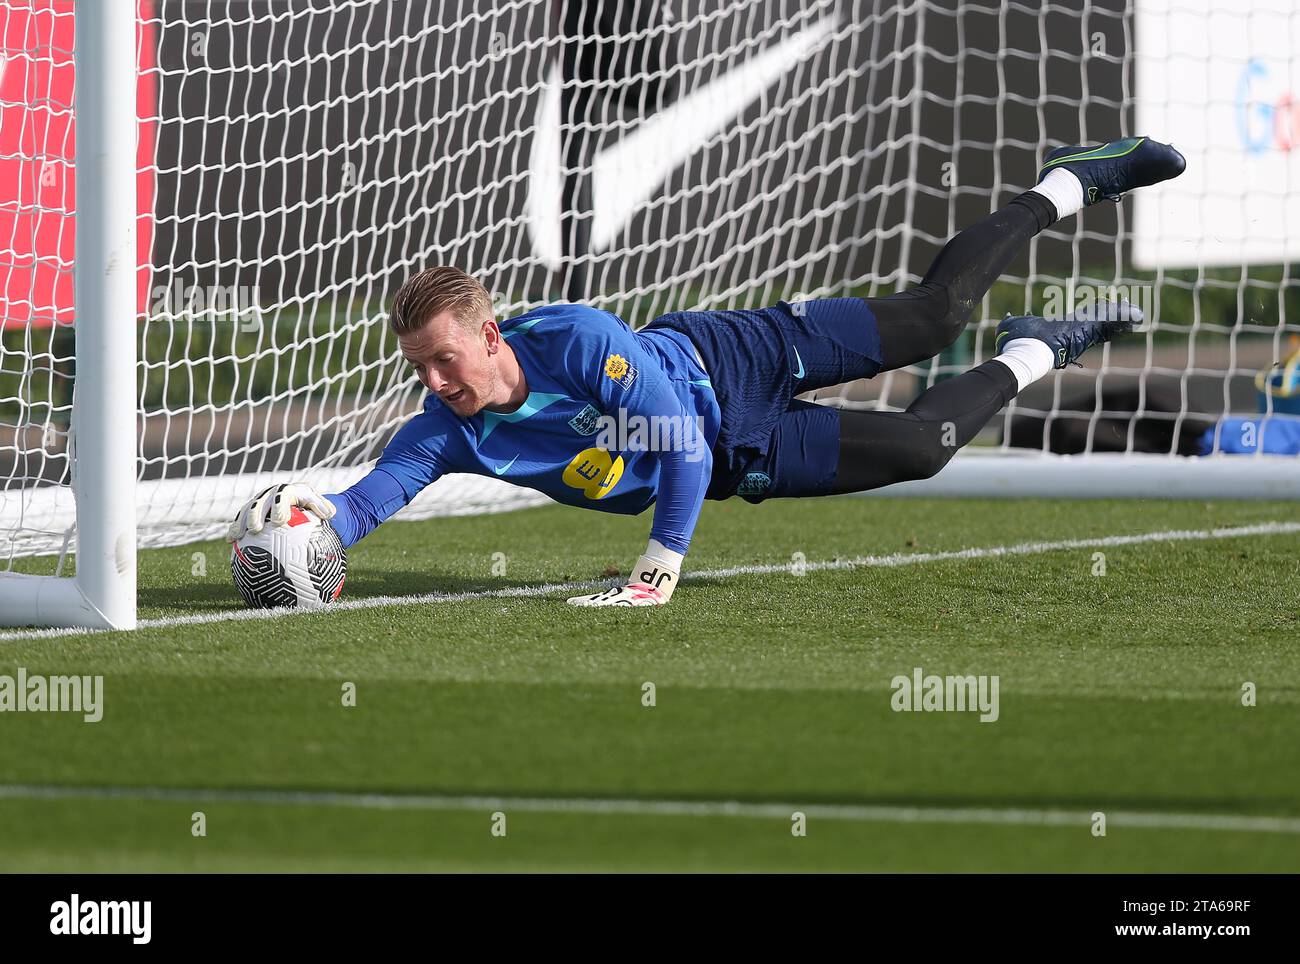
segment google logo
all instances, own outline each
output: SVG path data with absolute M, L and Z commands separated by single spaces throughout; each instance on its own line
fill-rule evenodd
M 1261 154 L 1273 149 L 1289 153 L 1300 136 L 1300 104 L 1289 90 L 1270 103 L 1254 93 L 1257 89 L 1266 88 L 1270 71 L 1262 61 L 1253 58 L 1245 65 L 1237 86 L 1235 108 L 1238 132 L 1243 146 L 1249 154 Z

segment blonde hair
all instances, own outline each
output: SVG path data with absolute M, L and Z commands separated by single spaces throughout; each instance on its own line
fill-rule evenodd
M 493 317 L 493 304 L 491 296 L 485 287 L 473 277 L 455 267 L 439 266 L 424 269 L 406 281 L 394 296 L 389 317 L 389 327 L 395 335 L 411 334 L 420 330 L 433 318 L 446 311 L 451 311 L 458 322 L 468 328 L 475 328 Z

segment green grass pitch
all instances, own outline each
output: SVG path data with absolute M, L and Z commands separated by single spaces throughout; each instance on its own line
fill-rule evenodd
M 1300 860 L 1300 533 L 1284 533 L 1060 548 L 1025 554 L 707 577 L 684 582 L 668 608 L 580 610 L 564 605 L 564 591 L 533 597 L 487 596 L 250 620 L 165 621 L 240 612 L 222 542 L 142 553 L 140 564 L 141 617 L 166 622 L 128 634 L 0 640 L 0 674 L 103 674 L 104 717 L 95 725 L 63 712 L 0 715 L 0 870 L 442 870 L 1292 871 Z M 688 562 L 692 571 L 823 561 L 1295 521 L 1294 503 L 947 501 L 843 498 L 748 505 L 737 500 L 706 505 Z M 486 591 L 594 579 L 636 557 L 650 521 L 552 507 L 492 516 L 388 524 L 351 551 L 345 599 Z M 982 724 L 973 712 L 894 713 L 891 680 L 918 667 L 928 673 L 999 676 L 999 720 Z M 793 810 L 807 813 L 805 837 L 791 834 Z M 1107 814 L 1106 836 L 1092 833 L 1095 812 Z M 193 813 L 203 812 L 207 836 L 193 835 Z M 1243 706 L 1243 684 L 1254 683 L 1256 706 Z M 343 706 L 344 684 L 355 684 L 356 706 Z M 505 836 L 492 834 L 496 810 L 505 813 Z M 644 683 L 654 683 L 654 706 L 643 706 Z

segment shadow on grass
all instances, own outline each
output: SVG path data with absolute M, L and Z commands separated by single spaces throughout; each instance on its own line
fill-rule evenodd
M 343 595 L 344 600 L 357 600 L 366 598 L 419 596 L 434 593 L 479 593 L 536 587 L 549 582 L 572 581 L 568 579 L 545 580 L 468 577 L 436 572 L 421 572 L 401 569 L 381 570 L 368 569 L 363 575 L 349 576 L 345 583 Z M 137 599 L 142 610 L 164 611 L 169 614 L 212 613 L 243 610 L 246 606 L 232 582 L 196 582 L 190 585 L 141 588 Z

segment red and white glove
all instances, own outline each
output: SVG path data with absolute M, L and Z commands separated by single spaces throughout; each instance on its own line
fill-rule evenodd
M 640 606 L 663 605 L 669 601 L 679 578 L 683 555 L 668 549 L 652 538 L 645 553 L 638 559 L 632 570 L 632 579 L 627 585 L 612 588 L 596 594 L 572 597 L 567 600 L 570 605 L 589 607 L 618 606 Z
M 298 507 L 309 509 L 320 517 L 327 520 L 335 515 L 337 509 L 310 485 L 303 483 L 286 483 L 268 487 L 249 500 L 238 512 L 226 535 L 227 541 L 236 542 L 246 534 L 260 532 L 266 523 L 273 525 L 282 525 L 288 522 L 293 508 Z

